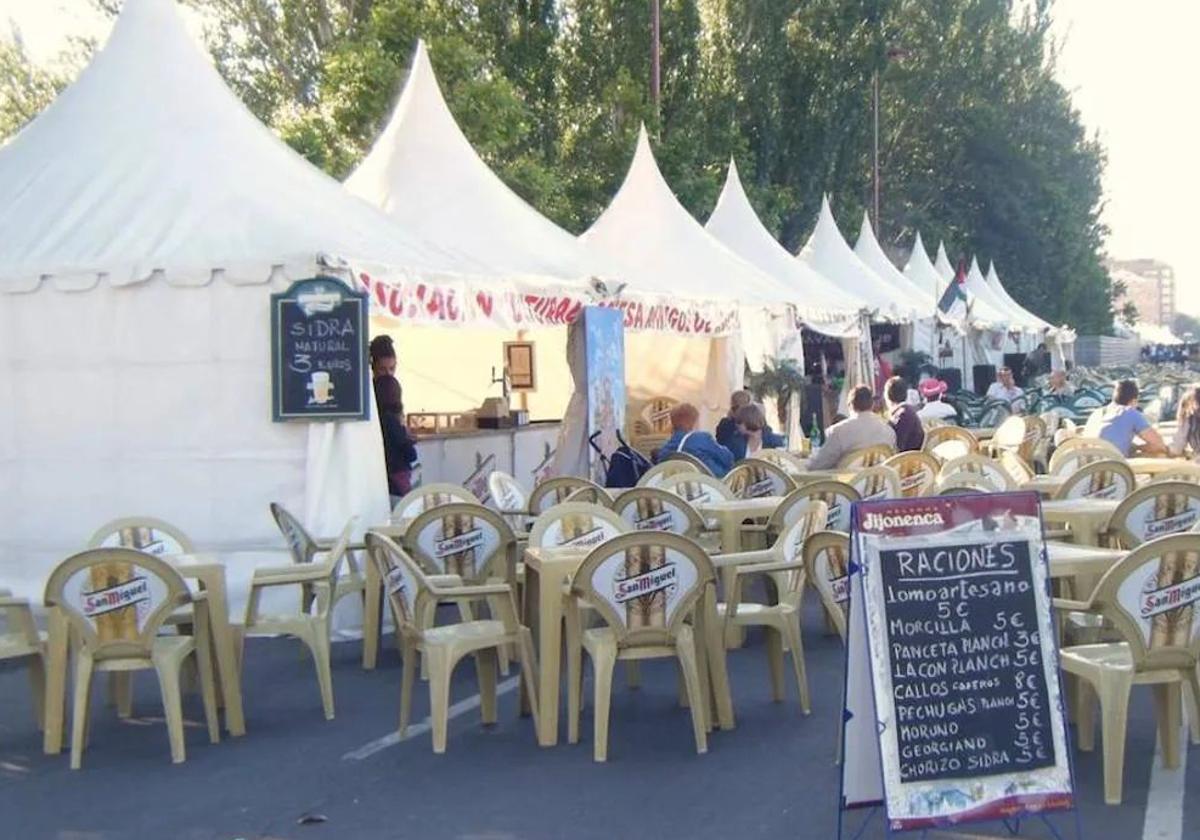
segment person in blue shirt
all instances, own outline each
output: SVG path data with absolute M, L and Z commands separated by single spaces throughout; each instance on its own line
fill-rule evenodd
M 736 462 L 748 457 L 748 444 L 755 432 L 761 432 L 761 448 L 770 449 L 781 448 L 784 442 L 783 438 L 772 431 L 762 418 L 761 408 L 758 415 L 746 410 L 756 406 L 750 393 L 740 389 L 732 394 L 729 414 L 720 420 L 716 428 L 716 441 L 731 451 Z M 739 413 L 744 413 L 742 419 L 752 420 L 749 424 L 739 422 Z M 756 416 L 760 419 L 757 424 L 752 421 Z
M 1113 444 L 1127 457 L 1133 454 L 1135 436 L 1141 438 L 1145 443 L 1138 454 L 1153 455 L 1166 453 L 1167 449 L 1162 438 L 1138 408 L 1139 391 L 1136 383 L 1131 380 L 1121 380 L 1116 385 L 1112 403 L 1096 411 L 1085 429 L 1085 434 L 1093 434 Z
M 736 461 L 733 454 L 728 448 L 718 443 L 710 433 L 696 430 L 699 420 L 699 411 L 690 403 L 681 403 L 672 410 L 670 416 L 673 434 L 658 451 L 657 460 L 661 461 L 674 452 L 682 452 L 698 459 L 717 477 L 724 477 Z

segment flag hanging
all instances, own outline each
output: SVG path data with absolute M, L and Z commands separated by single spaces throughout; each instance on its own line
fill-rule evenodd
M 969 307 L 969 300 L 966 289 L 966 271 L 963 263 L 960 259 L 955 277 L 950 283 L 938 302 L 938 308 L 941 320 L 959 325 L 966 321 Z

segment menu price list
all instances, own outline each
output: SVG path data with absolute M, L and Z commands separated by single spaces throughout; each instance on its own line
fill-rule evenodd
M 1028 771 L 1056 764 L 1030 554 L 1029 541 L 1002 541 L 985 544 L 882 550 L 879 555 L 889 666 L 894 693 L 894 714 L 902 783 Z

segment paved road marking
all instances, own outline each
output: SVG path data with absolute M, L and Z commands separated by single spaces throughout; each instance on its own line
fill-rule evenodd
M 1143 840 L 1182 840 L 1184 796 L 1188 748 L 1190 743 L 1186 714 L 1181 736 L 1180 763 L 1177 769 L 1169 770 L 1164 767 L 1159 738 L 1155 738 L 1155 747 L 1142 836 Z
M 362 746 L 343 755 L 341 759 L 360 761 L 386 749 L 429 732 L 432 726 L 431 717 L 426 717 L 422 722 L 409 726 L 403 738 L 395 731 L 367 743 Z M 481 706 L 481 699 L 478 694 L 451 705 L 448 712 L 449 721 Z M 519 684 L 519 677 L 513 677 L 499 683 L 497 687 L 497 697 L 501 696 L 515 690 Z

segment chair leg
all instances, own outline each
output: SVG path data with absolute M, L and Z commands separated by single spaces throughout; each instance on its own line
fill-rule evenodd
M 783 676 L 783 654 L 782 633 L 776 627 L 765 627 L 767 659 L 769 668 L 773 702 L 780 702 L 784 699 Z
M 93 664 L 91 657 L 81 651 L 76 658 L 76 670 L 74 686 L 74 703 L 72 723 L 70 767 L 74 770 L 80 769 L 82 754 L 85 743 Z
M 537 724 L 539 717 L 539 710 L 537 692 L 537 662 L 534 650 L 531 631 L 527 627 L 521 626 L 518 630 L 518 640 L 517 651 L 521 665 L 522 679 L 525 686 L 531 717 L 534 723 L 535 733 L 537 730 Z
M 1178 769 L 1180 760 L 1181 696 L 1181 684 L 1159 684 L 1154 686 L 1158 737 L 1163 756 L 1164 768 L 1169 769 Z
M 798 612 L 788 618 L 784 626 L 787 636 L 790 653 L 798 688 L 801 710 L 806 715 L 811 714 L 811 697 L 807 677 L 805 655 L 799 621 L 800 620 Z
M 429 678 L 431 730 L 434 754 L 442 754 L 446 750 L 451 673 L 453 666 L 447 651 L 442 648 L 426 648 L 423 662 L 428 662 Z
M 210 743 L 215 744 L 220 742 L 220 726 L 218 717 L 217 684 L 214 672 L 211 639 L 207 620 L 198 620 L 195 626 L 195 651 L 194 656 L 195 670 L 199 678 L 200 690 Z M 189 660 L 184 660 L 186 665 Z
M 419 666 L 417 661 L 418 655 L 415 643 L 406 640 L 402 644 L 402 673 L 398 733 L 402 738 L 406 733 L 411 712 L 411 702 L 414 679 Z M 422 663 L 426 657 L 421 657 Z
M 129 672 L 121 672 L 110 672 L 109 679 L 115 698 L 118 717 L 122 719 L 129 719 L 132 715 L 132 688 L 133 674 Z
M 582 703 L 582 616 L 577 605 L 568 600 L 564 614 L 566 662 L 567 668 L 568 734 L 568 743 L 575 744 L 579 742 L 579 721 Z
M 181 669 L 171 669 L 171 663 L 156 660 L 154 664 L 159 683 L 170 745 L 172 763 L 178 764 L 186 761 L 181 692 Z
M 705 689 L 701 686 L 697 666 L 694 642 L 689 633 L 681 633 L 676 639 L 676 651 L 684 676 L 690 699 L 692 722 L 697 754 L 707 753 L 707 733 L 703 711 L 705 700 Z
M 612 679 L 616 658 L 616 649 L 600 646 L 593 654 L 594 684 L 594 761 L 604 763 L 607 759 L 609 718 L 611 701 Z
M 327 720 L 334 720 L 335 714 L 330 658 L 330 645 L 328 636 L 323 634 L 318 630 L 316 636 L 310 645 L 316 667 L 321 696 L 324 715 Z
M 1100 699 L 1103 735 L 1103 748 L 1106 804 L 1120 804 L 1122 797 L 1124 755 L 1129 697 L 1132 686 L 1132 672 L 1119 672 L 1114 671 L 1105 675 L 1105 682 L 1097 687 Z
M 44 659 L 42 654 L 36 654 L 30 658 L 28 671 L 33 699 L 35 717 L 39 731 L 44 730 L 45 717 L 46 672 Z
M 1187 672 L 1185 681 L 1186 696 L 1190 698 L 1191 703 L 1188 709 L 1189 726 L 1192 745 L 1200 744 L 1200 666 Z
M 1076 723 L 1077 727 L 1076 742 L 1081 752 L 1090 752 L 1094 750 L 1095 743 L 1095 709 L 1096 699 L 1091 685 L 1088 681 L 1081 679 L 1076 679 Z
M 625 672 L 626 684 L 629 689 L 637 689 L 641 687 L 640 670 L 640 663 L 635 660 L 627 660 L 625 664 Z
M 678 703 L 680 708 L 690 708 L 691 704 L 682 663 L 681 661 L 677 670 L 677 687 Z
M 504 645 L 500 645 L 496 649 L 482 650 L 475 655 L 475 659 L 481 704 L 481 720 L 484 725 L 494 725 L 497 721 L 497 673 L 500 655 L 499 649 Z

